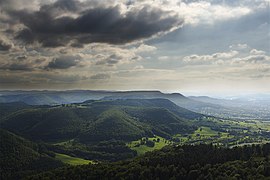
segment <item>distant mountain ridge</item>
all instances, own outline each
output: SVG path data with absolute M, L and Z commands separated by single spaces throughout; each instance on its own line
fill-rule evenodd
M 261 101 L 249 101 L 242 98 L 232 100 L 217 99 L 204 96 L 196 97 L 195 96 L 187 97 L 179 93 L 163 93 L 159 91 L 109 91 L 87 90 L 69 90 L 67 91 L 0 91 L 0 103 L 19 102 L 23 102 L 30 105 L 55 105 L 64 104 L 79 103 L 83 102 L 87 100 L 106 100 L 129 99 L 167 99 L 173 102 L 177 105 L 186 109 L 199 113 L 223 118 L 242 119 L 246 119 L 250 120 L 254 119 L 265 120 L 270 120 L 270 103 L 267 98 L 269 96 L 263 96 L 258 99 Z
M 173 102 L 179 106 L 183 107 L 192 111 L 199 112 L 202 107 L 221 108 L 214 104 L 199 102 L 201 101 L 196 101 L 188 98 L 179 93 L 163 93 L 159 91 L 103 91 L 81 90 L 72 90 L 68 91 L 18 91 L 20 92 L 14 91 L 9 91 L 4 93 L 0 98 L 0 102 L 6 103 L 7 102 L 16 102 L 18 101 L 26 103 L 30 105 L 52 105 L 63 104 L 78 103 L 83 102 L 87 100 L 106 100 L 127 99 L 156 99 L 160 98 L 163 99 L 167 99 Z
M 178 93 L 169 94 L 165 94 L 159 91 L 104 91 L 82 90 L 69 90 L 67 91 L 8 91 L 0 92 L 0 103 L 15 102 L 22 102 L 26 103 L 30 105 L 42 105 L 65 104 L 82 102 L 88 99 L 96 100 L 110 97 L 115 98 L 114 97 L 132 99 L 130 98 L 136 99 L 140 98 L 141 99 L 172 97 L 176 95 L 179 97 L 186 98 L 182 94 Z

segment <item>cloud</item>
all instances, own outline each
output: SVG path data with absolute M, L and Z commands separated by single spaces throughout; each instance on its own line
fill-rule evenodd
M 41 56 L 37 56 L 33 53 L 32 55 L 30 50 L 28 53 L 20 53 L 12 52 L 12 51 L 8 54 L 0 54 L 0 70 L 9 71 L 12 73 L 12 71 L 37 71 L 44 70 L 44 67 L 47 66 L 48 62 L 48 58 L 46 57 Z
M 242 50 L 240 51 L 247 49 L 249 49 L 249 46 L 246 44 L 232 44 L 234 45 L 230 45 L 229 48 L 231 49 Z
M 269 82 L 269 69 L 270 63 L 268 50 L 269 46 L 269 1 L 263 0 L 230 1 L 216 0 L 130 0 L 108 0 L 104 1 L 96 0 L 31 0 L 31 4 L 28 0 L 0 0 L 0 75 L 1 87 L 34 88 L 53 88 L 57 89 L 74 88 L 89 88 L 112 89 L 149 88 L 181 90 L 185 85 L 196 84 L 192 88 L 200 89 L 204 83 L 214 88 L 228 83 L 232 78 L 237 85 L 250 78 L 255 81 L 251 88 L 267 84 L 262 82 Z M 236 44 L 229 48 L 230 44 Z
M 12 48 L 12 44 L 8 42 L 3 40 L 4 39 L 0 39 L 0 51 L 7 51 L 11 49 Z
M 171 67 L 198 66 L 206 66 L 210 68 L 216 65 L 218 65 L 220 68 L 225 67 L 227 68 L 242 65 L 249 65 L 251 66 L 255 64 L 260 65 L 269 66 L 270 64 L 270 56 L 264 51 L 250 48 L 249 46 L 243 44 L 239 44 L 237 45 L 233 45 L 229 46 L 230 50 L 228 51 L 221 52 L 217 52 L 212 54 L 193 54 L 186 56 L 159 56 L 158 59 L 160 63 L 172 64 Z
M 109 74 L 103 73 L 98 73 L 100 74 L 96 74 L 90 77 L 92 79 L 96 80 L 100 80 L 109 79 L 111 76 Z
M 154 46 L 152 46 L 145 44 L 141 44 L 140 46 L 135 49 L 135 52 L 139 53 L 146 52 L 152 52 L 157 50 L 158 49 Z
M 66 83 L 70 84 L 80 82 L 78 81 L 86 80 L 87 78 L 86 76 L 78 75 L 79 74 L 62 73 L 57 73 L 53 72 L 54 73 L 38 73 L 31 79 L 34 79 L 34 81 L 39 81 L 43 79 L 43 81 L 45 80 L 49 83 L 54 83 L 52 84 L 59 83 Z
M 10 63 L 12 64 L 8 64 L 0 65 L 0 70 L 4 70 L 15 71 L 31 71 L 33 68 L 28 64 Z
M 194 55 L 185 56 L 183 59 L 183 64 L 188 65 L 203 65 L 210 64 L 223 63 L 223 62 L 236 56 L 237 54 L 238 56 L 238 51 L 234 51 L 232 50 L 228 52 L 220 52 L 209 55 L 200 55 L 192 54 Z
M 96 65 L 100 65 L 115 66 L 117 64 L 124 64 L 133 62 L 137 61 L 141 59 L 141 57 L 136 55 L 132 53 L 130 54 L 124 54 L 120 52 L 114 52 L 113 54 L 107 55 L 98 55 L 95 57 L 99 57 L 97 61 L 96 60 Z
M 22 61 L 27 59 L 27 56 L 25 55 L 20 55 L 14 58 L 17 58 L 15 59 Z
M 182 25 L 183 21 L 177 14 L 172 11 L 167 11 L 147 5 L 143 6 L 130 8 L 125 11 L 122 10 L 121 5 L 92 7 L 85 9 L 79 1 L 75 0 L 59 0 L 53 4 L 41 6 L 39 10 L 37 11 L 14 10 L 9 13 L 11 17 L 18 20 L 25 28 L 18 33 L 17 38 L 22 40 L 28 43 L 32 43 L 36 41 L 47 47 L 55 47 L 62 46 L 71 43 L 77 47 L 81 47 L 83 44 L 87 44 L 95 42 L 99 42 L 113 44 L 123 44 L 145 39 L 150 38 L 156 35 L 168 32 Z
M 55 57 L 52 61 L 51 60 L 45 68 L 46 69 L 66 69 L 79 65 L 80 61 L 81 61 L 81 57 L 77 56 L 61 56 L 56 58 Z
M 270 56 L 269 56 L 262 54 L 251 54 L 245 57 L 235 58 L 232 61 L 232 63 L 239 64 L 264 64 L 264 63 L 269 65 L 270 63 Z
M 136 62 L 141 60 L 142 58 L 141 56 L 137 54 L 137 48 L 131 47 L 127 47 L 104 44 L 96 43 L 89 46 L 88 45 L 88 50 L 82 52 L 83 54 L 87 56 L 91 56 L 90 61 L 92 61 L 95 65 L 107 67 L 114 67 L 118 65 L 128 64 Z
M 217 4 L 205 1 L 198 1 L 192 2 L 194 1 L 187 3 L 183 2 L 179 5 L 180 15 L 181 13 L 185 20 L 186 25 L 187 24 L 195 25 L 202 24 L 213 24 L 218 21 L 223 21 L 231 19 L 235 19 L 248 14 L 252 12 L 251 8 L 243 6 L 235 6 L 237 7 L 227 5 L 225 4 Z
M 250 54 L 257 55 L 264 55 L 265 53 L 265 52 L 260 50 L 254 49 L 253 48 L 250 52 Z

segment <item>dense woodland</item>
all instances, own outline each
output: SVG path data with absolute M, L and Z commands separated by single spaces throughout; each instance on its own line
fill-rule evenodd
M 195 130 L 196 126 L 192 125 L 188 120 L 204 117 L 202 115 L 177 106 L 169 100 L 163 99 L 149 99 L 147 100 L 123 100 L 101 101 L 92 101 L 78 104 L 44 107 L 37 106 L 30 108 L 27 105 L 25 109 L 16 110 L 22 105 L 18 104 L 14 104 L 13 109 L 10 113 L 0 118 L 0 124 L 2 128 L 7 129 L 35 141 L 43 141 L 47 142 L 68 140 L 75 138 L 84 143 L 104 141 L 115 139 L 128 141 L 137 139 L 146 136 L 153 136 L 154 133 L 158 135 L 169 137 L 177 133 L 189 133 Z M 0 104 L 2 107 L 6 104 Z
M 191 133 L 198 128 L 189 121 L 195 118 L 201 118 L 202 114 L 198 114 L 177 106 L 168 100 L 162 99 L 149 99 L 147 100 L 116 100 L 88 101 L 81 103 L 64 105 L 50 106 L 30 106 L 23 103 L 14 103 L 0 104 L 1 107 L 0 112 L 4 115 L 0 117 L 0 126 L 25 138 L 42 144 L 52 151 L 91 160 L 106 161 L 116 161 L 136 157 L 136 152 L 127 147 L 125 143 L 145 137 L 152 137 L 156 134 L 169 139 L 175 134 Z
M 269 159 L 270 151 L 270 143 L 262 146 L 258 145 L 240 147 L 231 149 L 223 148 L 219 148 L 212 145 L 198 145 L 194 146 L 190 145 L 180 146 L 167 146 L 161 150 L 148 153 L 131 161 L 125 161 L 114 163 L 102 163 L 94 165 L 87 165 L 62 168 L 29 177 L 26 179 L 135 179 L 215 179 L 270 179 L 270 163 Z
M 0 179 L 19 179 L 30 174 L 31 174 L 48 170 L 63 166 L 65 165 L 60 161 L 55 160 L 54 153 L 47 150 L 44 146 L 36 144 L 7 131 L 0 129 L 0 175 L 1 173 Z
M 198 145 L 172 145 L 166 146 L 162 149 L 147 153 L 143 155 L 130 160 L 120 161 L 113 163 L 99 162 L 95 164 L 72 166 L 65 165 L 54 159 L 55 153 L 49 150 L 42 144 L 33 143 L 5 130 L 1 130 L 1 179 L 18 179 L 22 178 L 31 179 L 229 179 L 270 179 L 270 144 L 246 146 L 231 148 L 224 148 L 211 145 L 202 144 Z M 110 151 L 104 143 L 103 144 L 106 151 Z M 114 142 L 116 146 L 119 142 Z M 117 150 L 112 148 L 111 151 Z

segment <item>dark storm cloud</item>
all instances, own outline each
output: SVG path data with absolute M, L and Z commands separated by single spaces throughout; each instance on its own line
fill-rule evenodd
M 50 47 L 64 46 L 65 45 L 72 41 L 73 46 L 79 47 L 85 44 L 96 42 L 101 42 L 113 44 L 123 44 L 151 37 L 157 34 L 166 32 L 175 27 L 180 26 L 183 22 L 179 17 L 171 12 L 148 6 L 144 6 L 130 9 L 126 13 L 122 13 L 119 6 L 109 7 L 98 7 L 82 10 L 81 4 L 77 1 L 66 0 L 56 1 L 55 4 L 42 6 L 39 11 L 32 12 L 22 11 L 14 11 L 9 13 L 13 18 L 17 18 L 26 28 L 17 34 L 17 38 L 21 39 L 28 43 L 31 43 L 37 41 L 43 44 L 43 46 Z M 76 14 L 76 17 L 69 14 Z
M 59 11 L 66 11 L 75 12 L 80 10 L 80 3 L 78 1 L 74 0 L 59 0 L 52 4 L 49 4 L 45 5 L 40 8 L 40 11 L 50 13 L 50 14 L 53 13 L 59 13 Z
M 24 64 L 12 63 L 10 64 L 8 64 L 0 65 L 0 70 L 4 70 L 15 71 L 30 71 L 34 69 L 28 64 Z
M 22 61 L 27 59 L 27 56 L 25 55 L 22 55 L 15 57 L 15 59 L 20 60 Z
M 77 56 L 62 56 L 60 57 L 54 58 L 53 60 L 49 62 L 49 64 L 44 68 L 47 69 L 66 69 L 76 66 L 80 63 L 81 59 L 81 57 Z
M 1 39 L 0 40 L 0 51 L 7 51 L 12 48 L 12 44 L 8 43 Z

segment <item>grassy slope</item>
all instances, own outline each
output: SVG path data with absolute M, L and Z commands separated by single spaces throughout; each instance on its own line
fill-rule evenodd
M 135 150 L 137 153 L 137 155 L 141 155 L 146 153 L 147 152 L 155 150 L 160 149 L 165 146 L 171 143 L 167 140 L 159 136 L 155 136 L 157 137 L 149 138 L 148 139 L 148 140 L 153 141 L 158 139 L 159 137 L 160 141 L 159 142 L 155 142 L 155 143 L 154 147 L 149 147 L 145 145 L 139 145 L 138 147 L 138 144 L 140 144 L 141 139 L 127 143 L 127 146 L 133 150 Z
M 55 153 L 56 154 L 55 158 L 63 162 L 64 163 L 72 165 L 79 165 L 93 163 L 93 161 L 83 159 L 75 157 L 70 156 L 65 154 Z
M 206 127 L 200 127 L 191 135 L 193 136 L 197 136 L 197 134 L 200 134 L 200 136 L 209 137 L 218 135 L 218 132 L 211 129 L 212 128 Z

